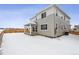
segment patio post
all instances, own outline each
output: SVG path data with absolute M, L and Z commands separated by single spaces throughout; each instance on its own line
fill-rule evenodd
M 32 31 L 31 32 L 32 27 L 31 29 L 31 23 L 30 26 L 30 36 Z

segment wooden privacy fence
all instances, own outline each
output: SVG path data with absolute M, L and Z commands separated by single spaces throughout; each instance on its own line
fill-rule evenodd
M 4 33 L 15 33 L 24 32 L 24 29 L 6 29 L 5 28 Z
M 0 31 L 0 46 L 1 48 L 2 40 L 4 33 L 22 33 L 20 32 L 24 33 L 24 31 L 29 32 L 29 30 L 25 30 L 20 28 L 21 29 L 17 28 L 11 28 L 7 29 Z
M 70 33 L 72 34 L 79 35 L 79 32 L 71 31 Z

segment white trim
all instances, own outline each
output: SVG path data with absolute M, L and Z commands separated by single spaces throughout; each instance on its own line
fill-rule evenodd
M 59 8 L 57 4 L 51 4 L 51 5 L 45 8 L 44 8 L 34 16 L 31 18 L 29 19 L 31 19 L 38 16 L 39 14 L 53 7 L 57 8 L 59 10 L 66 16 L 70 19 L 70 18 L 64 11 Z
M 40 30 L 43 31 L 48 31 L 48 29 L 46 30 Z

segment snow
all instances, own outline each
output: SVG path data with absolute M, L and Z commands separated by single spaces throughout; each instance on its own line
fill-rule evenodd
M 3 55 L 65 55 L 74 54 L 72 55 L 76 54 L 74 55 L 79 54 L 79 35 L 74 35 L 70 34 L 69 36 L 63 36 L 56 38 L 51 38 L 43 36 L 38 35 L 34 36 L 30 36 L 23 33 L 6 33 L 8 34 L 4 34 L 3 39 L 2 47 L 2 51 L 1 51 Z
M 4 31 L 3 29 L 0 29 L 0 33 Z

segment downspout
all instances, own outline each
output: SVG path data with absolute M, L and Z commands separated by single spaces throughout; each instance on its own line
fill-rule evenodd
M 30 36 L 32 31 L 31 30 L 32 30 L 31 25 L 30 23 L 30 34 Z

